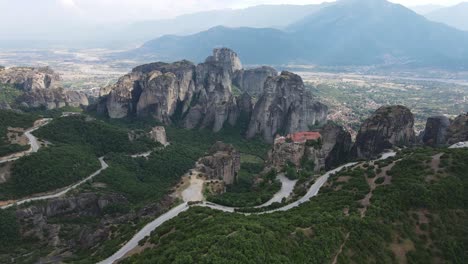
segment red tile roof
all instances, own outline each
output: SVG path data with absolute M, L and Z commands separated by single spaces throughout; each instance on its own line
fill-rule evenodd
M 300 132 L 296 133 L 288 135 L 288 139 L 289 137 L 293 142 L 298 143 L 302 143 L 311 140 L 319 140 L 317 139 L 321 138 L 321 134 L 318 132 Z

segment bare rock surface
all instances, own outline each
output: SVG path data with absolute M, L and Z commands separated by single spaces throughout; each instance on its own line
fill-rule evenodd
M 209 155 L 200 159 L 198 163 L 198 170 L 204 173 L 209 179 L 216 180 L 223 180 L 225 184 L 232 184 L 235 182 L 238 173 L 240 169 L 240 153 L 231 145 L 220 142 L 217 142 L 212 148 Z
M 395 146 L 408 146 L 414 143 L 416 139 L 414 129 L 414 117 L 410 110 L 406 107 L 397 105 L 398 106 L 385 106 L 380 108 L 369 118 L 363 123 L 357 136 L 356 142 L 353 148 L 353 155 L 358 158 L 371 158 L 383 152 L 384 150 L 389 149 Z
M 242 120 L 245 131 L 250 126 L 247 136 L 251 138 L 260 135 L 267 141 L 272 142 L 274 134 L 302 131 L 310 126 L 325 122 L 327 114 L 327 107 L 313 100 L 311 94 L 305 91 L 302 79 L 294 74 L 285 72 L 279 77 L 273 68 L 265 67 L 249 70 L 243 70 L 239 57 L 234 51 L 226 48 L 214 49 L 213 54 L 207 58 L 204 63 L 196 65 L 185 60 L 173 63 L 164 63 L 160 62 L 143 65 L 135 68 L 128 74 L 119 79 L 117 83 L 101 90 L 102 98 L 97 108 L 99 113 L 105 113 L 112 118 L 123 118 L 128 116 L 151 117 L 164 124 L 178 124 L 188 129 L 205 128 L 217 132 L 227 125 L 236 126 Z M 236 81 L 245 92 L 241 95 L 236 97 L 231 89 Z M 260 99 L 257 104 L 248 90 L 260 92 Z
M 425 129 L 423 133 L 423 137 L 422 139 L 424 144 L 435 147 L 440 146 L 446 144 L 448 130 L 451 124 L 450 118 L 443 116 L 436 116 L 428 118 Z
M 66 90 L 62 88 L 60 75 L 47 67 L 36 68 L 24 67 L 16 67 L 0 70 L 0 83 L 10 85 L 22 91 L 23 95 L 16 99 L 16 103 L 24 107 L 44 107 L 48 109 L 54 109 L 66 106 L 78 107 L 83 106 L 88 106 L 89 102 L 87 97 L 85 94 L 75 91 Z M 7 106 L 2 107 L 7 109 Z
M 290 72 L 282 72 L 280 76 L 268 79 L 265 84 L 263 94 L 257 102 L 253 111 L 247 135 L 248 139 L 260 135 L 268 142 L 273 142 L 275 136 L 279 134 L 284 135 L 309 130 L 311 126 L 324 124 L 326 120 L 328 111 L 328 107 L 314 100 L 310 92 L 306 91 L 301 77 Z

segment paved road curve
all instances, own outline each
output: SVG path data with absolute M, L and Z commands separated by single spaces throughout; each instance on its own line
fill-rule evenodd
M 35 201 L 46 200 L 60 197 L 72 190 L 75 189 L 81 185 L 95 177 L 99 174 L 104 170 L 108 168 L 108 164 L 104 161 L 104 157 L 100 157 L 99 160 L 101 165 L 100 169 L 81 181 L 66 188 L 62 190 L 60 190 L 47 194 L 35 197 L 28 198 L 20 200 L 14 201 L 11 203 L 7 205 L 0 207 L 2 209 L 6 209 L 15 205 L 19 205 L 30 202 Z
M 188 203 L 183 203 L 164 214 L 160 216 L 155 220 L 147 225 L 142 229 L 129 241 L 118 251 L 113 255 L 107 259 L 103 261 L 99 262 L 99 264 L 111 264 L 115 262 L 123 257 L 129 252 L 139 245 L 137 243 L 147 236 L 149 236 L 153 230 L 160 226 L 167 221 L 175 217 L 181 213 L 189 209 Z
M 105 260 L 98 263 L 101 264 L 111 264 L 116 262 L 122 258 L 137 246 L 139 241 L 148 236 L 158 227 L 162 225 L 163 223 L 172 219 L 181 213 L 189 209 L 188 203 L 184 203 L 172 209 L 152 222 L 150 223 L 141 230 L 128 242 L 113 255 Z M 317 195 L 320 189 L 327 181 L 330 176 L 331 175 L 349 167 L 355 166 L 358 162 L 352 162 L 330 171 L 318 178 L 316 182 L 312 185 L 306 195 L 297 201 L 280 208 L 264 212 L 258 213 L 259 214 L 264 214 L 282 211 L 286 211 L 298 206 L 303 203 L 308 201 L 313 197 Z M 230 213 L 235 213 L 236 208 L 218 205 L 213 203 L 206 202 L 197 206 L 207 207 L 212 209 Z M 396 152 L 392 152 L 384 153 L 379 160 L 387 159 L 396 155 Z M 249 213 L 243 213 L 241 214 L 249 215 Z M 263 205 L 259 207 L 264 207 L 268 205 Z M 275 200 L 278 198 L 274 198 L 271 200 Z M 280 192 L 283 192 L 283 187 Z M 282 195 L 277 196 L 281 197 Z
M 51 119 L 45 118 L 47 119 L 43 119 L 39 120 L 40 124 L 40 125 L 34 127 L 27 130 L 24 134 L 27 138 L 29 142 L 30 147 L 29 150 L 20 153 L 16 153 L 9 156 L 5 157 L 0 160 L 0 164 L 17 160 L 20 158 L 30 154 L 36 152 L 40 149 L 40 145 L 37 139 L 32 133 L 33 132 L 37 130 L 41 127 L 46 125 L 53 119 Z

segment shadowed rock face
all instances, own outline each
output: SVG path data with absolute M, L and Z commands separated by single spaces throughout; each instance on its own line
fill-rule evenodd
M 447 143 L 451 145 L 459 142 L 463 142 L 468 141 L 468 113 L 459 116 L 455 119 L 454 119 L 449 128 L 447 134 Z
M 81 106 L 88 106 L 89 102 L 86 95 L 75 91 L 67 91 L 61 88 L 61 80 L 60 76 L 48 67 L 40 68 L 35 68 L 20 67 L 16 68 L 11 68 L 0 70 L 0 83 L 13 85 L 17 89 L 21 90 L 25 93 L 17 99 L 17 103 L 25 107 L 45 107 L 48 109 L 60 108 L 66 106 L 80 107 Z
M 238 71 L 235 76 L 233 81 L 234 85 L 238 87 L 241 91 L 249 93 L 251 95 L 258 96 L 262 94 L 263 92 L 264 85 L 266 81 L 269 77 L 275 77 L 279 74 L 275 69 L 270 67 L 265 66 L 263 67 Z
M 447 138 L 447 132 L 451 122 L 448 117 L 442 116 L 432 117 L 428 118 L 425 129 L 423 135 L 423 144 L 434 147 L 439 146 L 446 144 Z
M 303 82 L 300 76 L 289 72 L 282 72 L 280 76 L 268 79 L 265 84 L 263 93 L 259 100 L 256 104 L 252 115 L 247 135 L 248 139 L 260 135 L 268 142 L 273 142 L 275 135 L 280 134 L 284 135 L 304 131 L 308 131 L 310 126 L 318 124 L 323 124 L 326 120 L 328 110 L 327 106 L 313 100 L 312 96 L 309 91 L 305 91 Z
M 353 155 L 358 158 L 371 158 L 394 146 L 408 146 L 415 142 L 414 121 L 414 117 L 410 110 L 403 106 L 385 106 L 380 108 L 369 118 L 363 123 L 357 136 L 356 142 L 353 148 Z

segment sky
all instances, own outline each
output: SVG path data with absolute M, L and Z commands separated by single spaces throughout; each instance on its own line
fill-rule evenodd
M 70 20 L 99 22 L 103 23 L 112 22 L 138 21 L 141 20 L 170 18 L 178 15 L 206 10 L 230 8 L 244 8 L 250 6 L 265 4 L 315 4 L 323 2 L 325 0 L 0 0 L 0 10 L 5 10 L 8 12 L 2 12 L 1 21 L 15 21 L 15 23 L 28 23 L 55 20 L 59 21 L 65 19 Z M 394 2 L 409 6 L 430 4 L 447 5 L 452 5 L 462 2 L 459 0 L 390 0 Z

